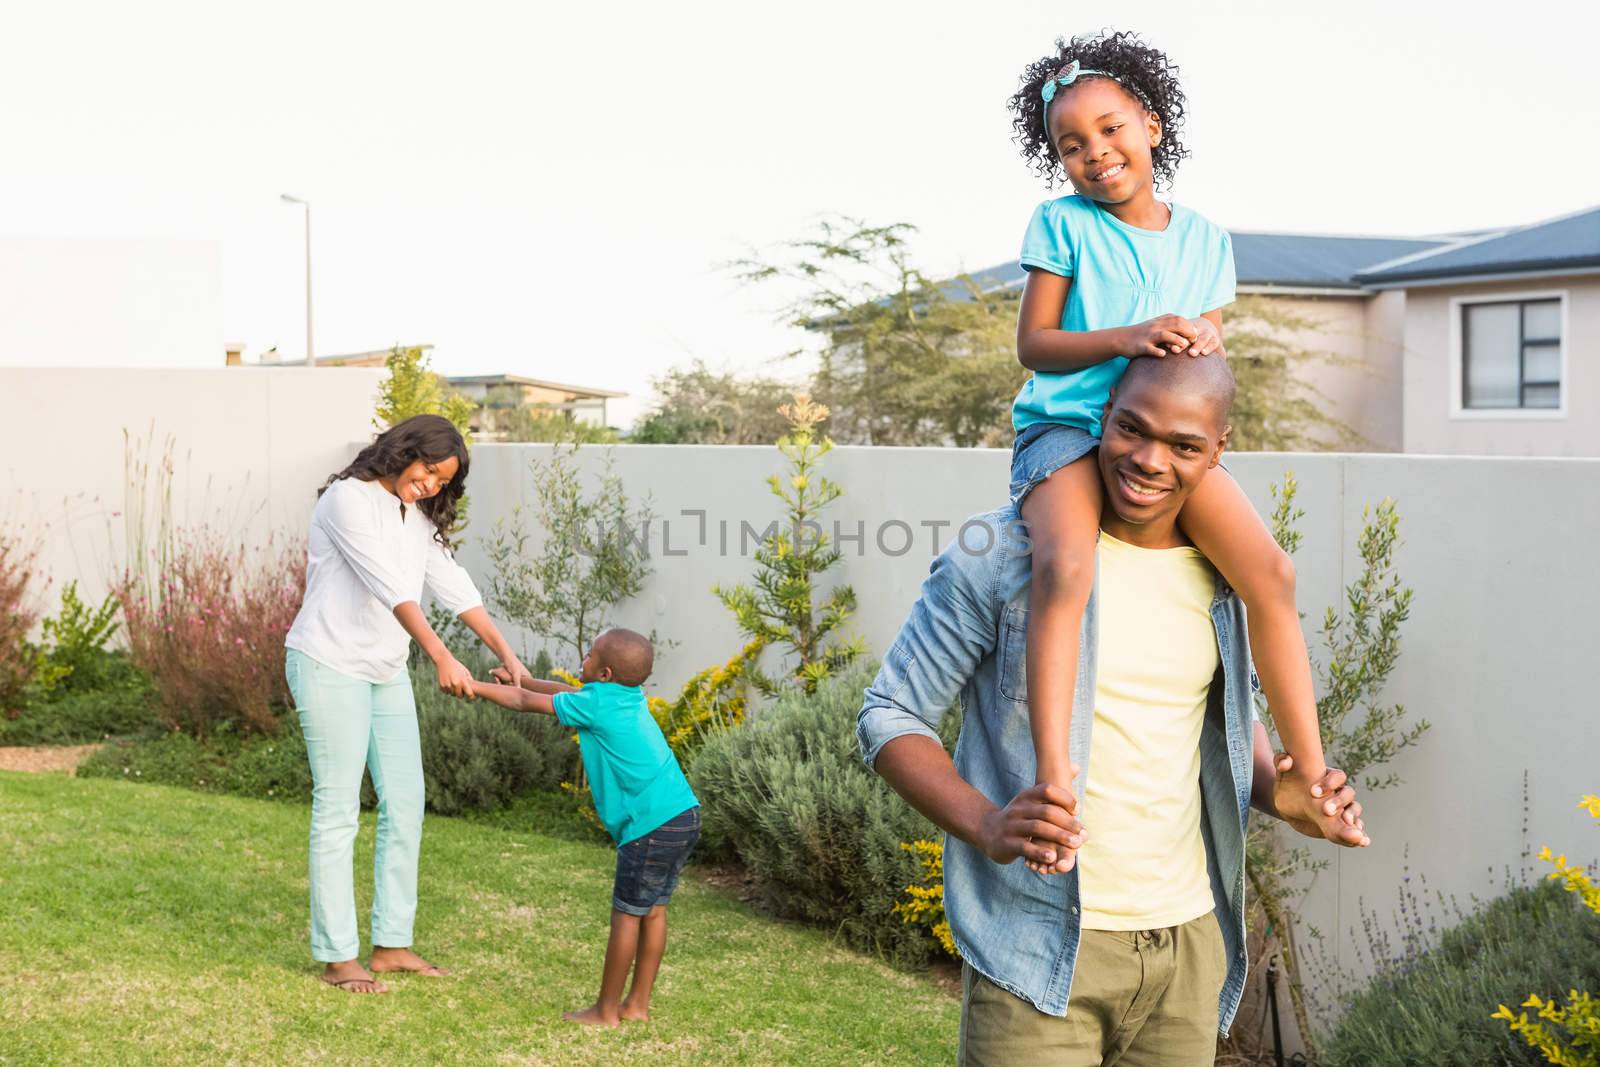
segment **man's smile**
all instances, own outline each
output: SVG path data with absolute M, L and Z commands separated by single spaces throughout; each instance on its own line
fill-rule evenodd
M 1126 472 L 1119 470 L 1118 475 L 1119 488 L 1124 498 L 1134 504 L 1143 506 L 1155 503 L 1171 492 L 1171 488 L 1152 484 L 1132 476 Z

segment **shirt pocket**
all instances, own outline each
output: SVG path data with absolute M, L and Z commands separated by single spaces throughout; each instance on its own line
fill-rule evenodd
M 1019 606 L 1011 606 L 1005 609 L 1002 627 L 999 668 L 999 686 L 1002 696 L 1012 701 L 1023 702 L 1027 701 L 1026 653 L 1028 612 Z

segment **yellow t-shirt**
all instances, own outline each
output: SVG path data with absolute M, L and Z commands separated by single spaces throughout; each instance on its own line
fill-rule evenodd
M 1088 778 L 1082 817 L 1090 836 L 1078 856 L 1083 928 L 1105 930 L 1142 930 L 1176 926 L 1214 909 L 1201 830 L 1200 740 L 1209 689 L 1220 661 L 1210 609 L 1215 593 L 1214 570 L 1196 548 L 1142 549 L 1102 534 L 1099 541 L 1097 681 Z

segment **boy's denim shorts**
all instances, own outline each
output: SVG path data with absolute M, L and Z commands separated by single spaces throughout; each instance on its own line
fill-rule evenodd
M 612 909 L 634 916 L 646 916 L 655 906 L 665 906 L 673 893 L 686 860 L 700 834 L 701 812 L 698 806 L 688 809 L 650 832 L 618 847 Z
M 1100 440 L 1081 427 L 1054 423 L 1035 423 L 1021 430 L 1014 440 L 1009 494 L 1012 504 L 1019 508 L 1028 493 L 1054 473 L 1095 450 Z

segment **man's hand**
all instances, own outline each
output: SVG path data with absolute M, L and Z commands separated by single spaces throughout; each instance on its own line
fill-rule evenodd
M 1218 329 L 1211 320 L 1202 317 L 1190 321 L 1196 332 L 1195 340 L 1177 354 L 1193 357 L 1224 354 L 1222 340 Z
M 1309 837 L 1322 838 L 1346 847 L 1368 847 L 1371 839 L 1365 833 L 1361 806 L 1343 771 L 1329 767 L 1321 778 L 1313 782 L 1293 770 L 1293 758 L 1287 754 L 1279 754 L 1276 759 L 1277 776 L 1273 791 L 1273 803 L 1279 817 L 1298 832 Z
M 1078 801 L 1071 791 L 1052 785 L 1040 784 L 1022 790 L 1006 805 L 983 816 L 979 827 L 977 844 L 992 861 L 1004 865 L 1022 857 L 1032 865 L 1053 865 L 1063 854 L 1072 858 L 1087 838 L 1087 832 L 1076 816 Z
M 1117 353 L 1132 358 L 1147 356 L 1161 357 L 1186 351 L 1195 343 L 1199 333 L 1195 322 L 1182 316 L 1168 314 L 1123 329 Z

